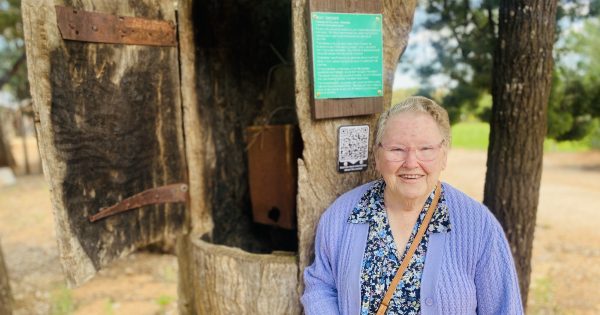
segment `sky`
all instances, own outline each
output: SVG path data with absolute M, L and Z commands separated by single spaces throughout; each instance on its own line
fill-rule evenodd
M 395 75 L 393 89 L 417 88 L 420 84 L 414 69 L 419 65 L 423 65 L 432 62 L 436 57 L 435 51 L 431 45 L 431 39 L 437 37 L 437 33 L 426 29 L 420 26 L 426 21 L 426 11 L 421 7 L 416 7 L 413 26 L 406 49 L 397 67 Z M 433 85 L 438 86 L 442 85 L 448 82 L 448 78 L 442 75 L 431 78 Z M 413 60 L 415 64 L 410 66 L 411 70 L 401 69 L 402 65 Z

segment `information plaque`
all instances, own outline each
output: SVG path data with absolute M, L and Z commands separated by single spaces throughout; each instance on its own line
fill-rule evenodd
M 383 96 L 383 55 L 382 32 L 382 14 L 315 12 L 311 13 L 314 92 L 315 99 L 328 99 L 378 97 Z

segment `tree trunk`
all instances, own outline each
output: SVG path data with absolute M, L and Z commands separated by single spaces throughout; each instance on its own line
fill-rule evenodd
M 523 302 L 526 306 L 531 268 L 530 264 L 542 168 L 543 144 L 546 132 L 546 115 L 548 98 L 550 93 L 553 62 L 552 51 L 555 33 L 555 21 L 557 2 L 545 0 L 504 0 L 500 2 L 499 36 L 494 57 L 494 69 L 492 93 L 493 99 L 490 139 L 484 197 L 484 202 L 498 218 L 505 230 L 514 258 L 518 274 Z
M 311 117 L 311 96 L 310 63 L 308 49 L 309 21 L 306 15 L 308 0 L 294 0 L 293 5 L 294 56 L 295 63 L 296 105 L 304 146 L 303 156 L 298 165 L 299 172 L 297 202 L 299 246 L 300 293 L 302 289 L 302 271 L 312 261 L 314 254 L 314 240 L 316 224 L 324 210 L 341 194 L 373 178 L 375 174 L 371 162 L 367 172 L 344 174 L 338 173 L 335 167 L 337 155 L 337 130 L 339 126 L 355 124 L 369 124 L 371 128 L 371 139 L 377 115 L 314 121 Z M 411 28 L 416 4 L 415 0 L 407 1 L 385 0 L 383 5 L 384 103 L 384 110 L 390 107 L 394 74 L 399 59 L 406 46 Z M 354 1 L 347 0 L 346 8 L 354 6 Z
M 0 121 L 0 167 L 8 167 L 13 168 L 15 167 L 15 163 L 8 141 L 9 140 L 5 138 L 1 119 Z
M 9 279 L 7 271 L 5 264 L 2 249 L 0 245 L 0 315 L 8 315 L 12 314 L 12 303 L 13 305 L 11 290 L 10 291 Z

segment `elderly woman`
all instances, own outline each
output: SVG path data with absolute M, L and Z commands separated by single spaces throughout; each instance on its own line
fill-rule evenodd
M 446 183 L 439 183 L 440 173 L 445 169 L 451 139 L 448 113 L 433 101 L 423 97 L 411 97 L 383 113 L 379 119 L 374 148 L 376 168 L 382 178 L 356 188 L 339 197 L 321 217 L 316 234 L 315 260 L 304 272 L 305 290 L 301 300 L 306 314 L 523 314 L 516 272 L 507 241 L 499 223 L 486 207 Z

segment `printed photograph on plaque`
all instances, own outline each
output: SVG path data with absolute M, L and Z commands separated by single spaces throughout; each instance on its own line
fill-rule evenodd
M 383 51 L 382 28 L 382 14 L 311 12 L 314 95 L 315 99 L 379 97 L 383 95 Z
M 350 126 L 341 126 L 338 130 L 338 172 L 342 173 L 351 172 L 362 171 L 366 170 L 368 163 L 369 137 L 369 125 L 352 125 Z

